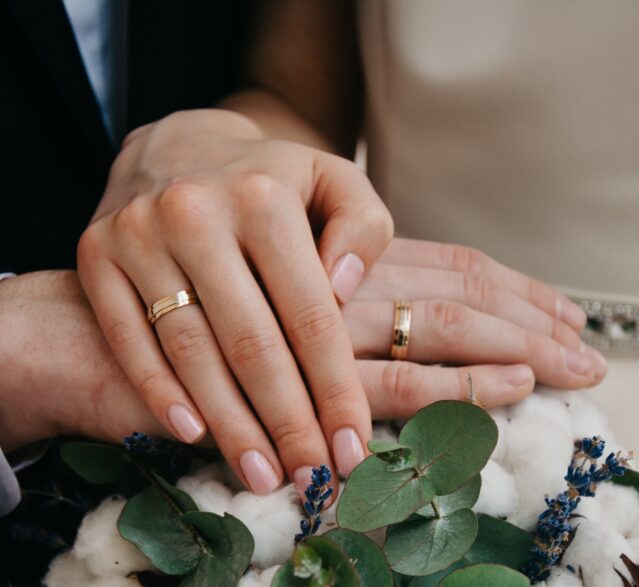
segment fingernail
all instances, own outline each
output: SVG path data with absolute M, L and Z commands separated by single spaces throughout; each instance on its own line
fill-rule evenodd
M 587 320 L 587 316 L 583 309 L 569 300 L 563 300 L 557 299 L 556 305 L 557 317 L 568 324 L 572 327 L 581 330 L 585 325 Z
M 195 416 L 184 404 L 177 403 L 171 405 L 168 411 L 168 419 L 182 440 L 188 443 L 192 443 L 204 433 L 205 429 L 203 425 Z
M 595 369 L 593 363 L 586 354 L 564 347 L 561 348 L 564 355 L 565 365 L 570 371 L 580 376 L 587 376 L 593 374 Z
M 302 502 L 306 501 L 305 491 L 310 484 L 311 483 L 312 467 L 308 466 L 304 466 L 297 468 L 293 475 L 293 480 L 296 487 L 298 493 Z
M 532 371 L 527 365 L 519 365 L 517 366 L 510 366 L 502 369 L 502 380 L 508 385 L 514 388 L 519 388 L 530 385 L 534 378 Z
M 280 483 L 278 478 L 272 466 L 262 453 L 256 450 L 248 450 L 241 455 L 240 460 L 240 466 L 243 473 L 246 478 L 251 489 L 256 495 L 265 495 L 270 493 L 276 489 Z
M 351 428 L 343 428 L 334 433 L 333 439 L 333 453 L 338 471 L 343 477 L 347 477 L 351 472 L 364 458 L 364 453 L 361 442 L 356 432 Z
M 593 348 L 582 343 L 583 350 L 592 360 L 594 364 L 595 368 L 595 373 L 598 379 L 602 379 L 606 374 L 608 370 L 608 364 L 604 356 Z
M 347 303 L 353 296 L 362 279 L 365 270 L 365 266 L 362 260 L 356 255 L 352 253 L 348 253 L 340 258 L 335 265 L 332 271 L 330 278 L 334 293 L 342 303 Z

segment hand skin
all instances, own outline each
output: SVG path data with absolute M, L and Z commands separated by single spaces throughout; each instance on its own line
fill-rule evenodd
M 0 446 L 9 451 L 34 441 L 60 434 L 77 435 L 117 443 L 137 429 L 153 435 L 169 435 L 150 413 L 116 362 L 100 329 L 74 271 L 47 271 L 27 274 L 3 281 L 0 285 L 0 359 L 4 367 L 0 372 Z M 442 399 L 468 399 L 467 374 L 472 373 L 476 395 L 488 407 L 510 404 L 520 400 L 533 390 L 534 378 L 531 369 L 524 365 L 498 365 L 493 357 L 489 363 L 457 368 L 421 365 L 414 362 L 362 359 L 356 361 L 374 419 L 409 417 L 428 403 Z M 401 252 L 403 262 L 425 260 L 431 265 L 445 266 L 449 247 L 396 239 L 385 255 L 386 262 L 397 252 Z M 359 303 L 356 299 L 343 309 L 349 330 L 353 332 L 356 355 L 372 354 L 357 341 L 358 332 L 373 324 L 371 332 L 376 340 L 389 339 L 388 325 L 365 313 L 355 316 L 351 308 Z M 383 281 L 399 266 L 388 263 L 377 265 L 357 294 L 363 299 L 386 300 Z M 484 273 L 504 272 L 516 281 L 522 277 L 483 257 Z M 414 280 L 394 283 L 404 293 L 414 288 L 423 290 L 423 284 Z M 544 300 L 549 301 L 553 295 L 561 296 L 546 286 L 535 282 Z M 521 375 L 521 381 L 516 387 L 504 382 L 512 375 Z M 414 323 L 411 335 L 418 339 L 422 336 L 419 324 Z M 371 353 L 381 357 L 384 353 L 381 347 Z M 392 305 L 386 303 L 386 308 L 392 316 Z M 418 259 L 412 258 L 410 252 L 418 253 Z
M 209 430 L 239 478 L 257 493 L 268 493 L 280 484 L 285 473 L 307 485 L 309 467 L 321 461 L 346 476 L 364 456 L 371 433 L 370 413 L 335 296 L 347 302 L 365 272 L 383 251 L 392 236 L 392 219 L 362 172 L 346 159 L 289 141 L 265 139 L 258 127 L 242 114 L 212 109 L 176 113 L 130 134 L 113 166 L 106 192 L 78 247 L 78 275 L 117 361 L 158 420 L 182 441 L 195 442 Z M 166 314 L 152 328 L 146 320 L 145 307 L 168 295 L 193 287 L 202 303 Z M 308 216 L 321 234 L 317 248 Z

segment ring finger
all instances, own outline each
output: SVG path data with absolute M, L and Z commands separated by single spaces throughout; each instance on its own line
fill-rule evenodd
M 477 311 L 458 303 L 439 300 L 420 300 L 412 303 L 412 321 L 407 359 L 420 363 L 499 364 L 525 363 L 531 366 L 538 382 L 560 388 L 573 389 L 592 385 L 600 380 L 605 373 L 605 364 L 595 351 L 586 348 L 583 352 L 565 347 L 549 337 L 525 329 L 506 321 Z M 344 315 L 354 348 L 357 358 L 388 358 L 394 317 L 394 303 L 385 301 L 375 302 L 351 302 L 344 310 Z

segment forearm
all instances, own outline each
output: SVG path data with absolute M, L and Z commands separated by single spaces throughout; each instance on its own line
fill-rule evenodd
M 269 90 L 256 88 L 242 91 L 228 97 L 220 103 L 219 107 L 239 113 L 250 119 L 259 127 L 265 138 L 292 141 L 325 151 L 343 155 L 347 155 L 331 139 L 311 124 L 289 104 Z
M 243 74 L 246 89 L 224 101 L 222 106 L 246 115 L 258 124 L 267 137 L 291 140 L 352 158 L 361 124 L 363 87 L 353 3 L 345 0 L 268 0 L 260 3 Z

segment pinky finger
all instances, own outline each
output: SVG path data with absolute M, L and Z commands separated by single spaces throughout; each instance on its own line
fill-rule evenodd
M 412 417 L 419 409 L 440 400 L 468 400 L 470 396 L 468 375 L 472 375 L 473 391 L 477 401 L 485 408 L 490 408 L 515 403 L 523 399 L 532 392 L 535 382 L 534 375 L 530 367 L 522 364 L 514 365 L 487 365 L 467 366 L 459 368 L 438 366 L 426 366 L 404 361 L 358 360 L 357 367 L 375 420 Z

